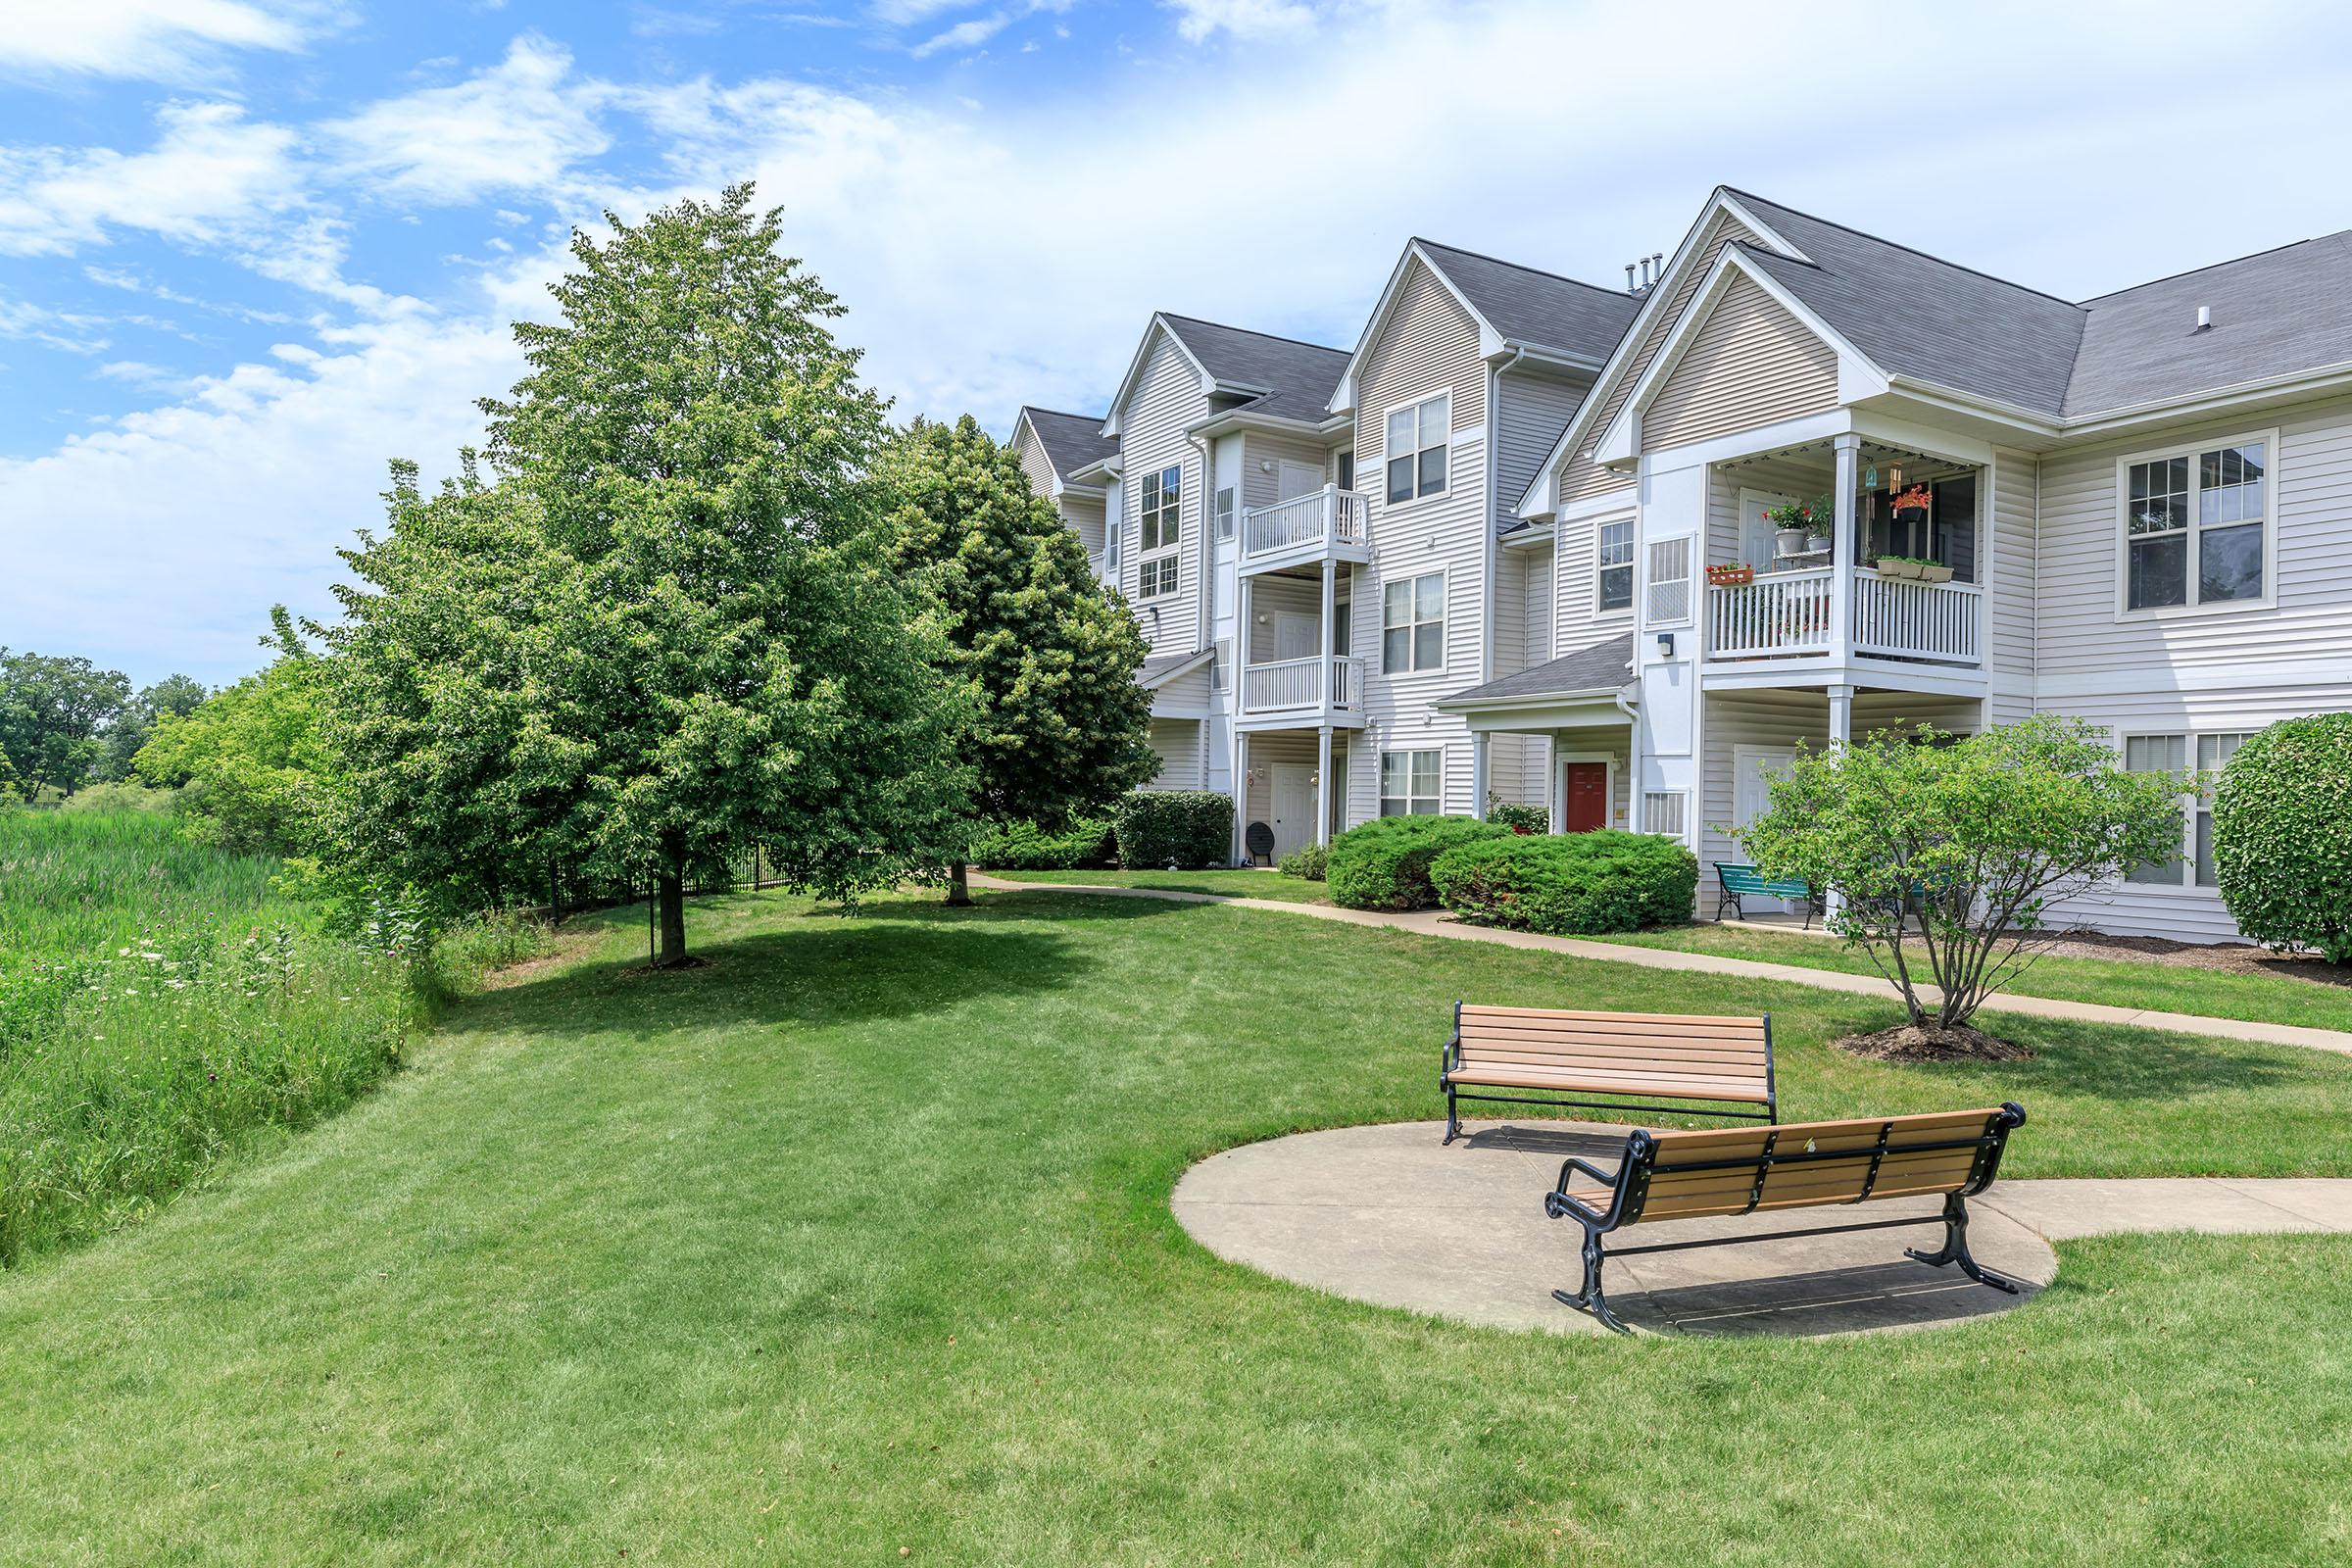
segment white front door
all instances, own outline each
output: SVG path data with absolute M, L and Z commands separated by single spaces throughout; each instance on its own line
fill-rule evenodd
M 1790 504 L 1791 497 L 1742 488 L 1740 492 L 1740 561 L 1760 570 L 1771 569 L 1777 550 L 1775 526 L 1764 519 L 1763 513 L 1770 508 Z
M 1288 500 L 1319 491 L 1325 483 L 1323 471 L 1315 466 L 1286 461 L 1282 461 L 1278 469 L 1278 500 Z
M 1744 827 L 1769 808 L 1769 782 L 1792 766 L 1796 754 L 1792 748 L 1735 747 L 1735 823 Z M 1742 899 L 1742 906 L 1788 912 L 1792 906 L 1788 901 L 1751 897 Z M 1735 857 L 1745 859 L 1745 852 L 1734 846 Z
M 1314 767 L 1308 762 L 1277 762 L 1271 765 L 1273 854 L 1277 862 L 1285 856 L 1315 841 L 1315 800 Z

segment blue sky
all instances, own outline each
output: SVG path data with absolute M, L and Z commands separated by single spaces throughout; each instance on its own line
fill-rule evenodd
M 1712 184 L 1727 181 L 2072 298 L 2352 225 L 2342 104 L 2352 97 L 2352 22 L 2321 6 L 1818 4 L 1805 15 L 1723 0 L 1669 7 L 1517 0 L 1445 6 L 1417 0 L 680 0 L 614 6 L 338 0 L 0 0 L 0 645 L 92 656 L 146 682 L 177 668 L 220 682 L 255 667 L 270 603 L 329 614 L 337 547 L 377 516 L 386 460 L 406 456 L 439 474 L 479 428 L 472 399 L 505 388 L 517 368 L 507 324 L 541 310 L 570 228 L 751 176 L 785 213 L 786 241 L 851 307 L 841 328 L 902 415 L 974 413 L 1002 432 L 1019 402 L 1100 408 L 1155 307 L 1348 345 L 1405 238 L 1416 233 L 1609 284 L 1635 255 L 1672 249 Z

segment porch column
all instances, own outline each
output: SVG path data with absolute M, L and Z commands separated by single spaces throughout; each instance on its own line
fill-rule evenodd
M 1850 658 L 1849 639 L 1854 578 L 1853 569 L 1859 551 L 1855 525 L 1858 453 L 1862 438 L 1849 430 L 1833 437 L 1835 463 L 1834 517 L 1835 521 L 1829 626 L 1832 660 L 1841 662 Z
M 1248 735 L 1240 729 L 1237 722 L 1233 732 L 1233 760 L 1230 780 L 1233 798 L 1233 844 L 1231 861 L 1237 865 L 1249 864 L 1245 839 L 1248 812 L 1249 787 L 1246 771 L 1249 754 Z
M 1852 685 L 1834 685 L 1828 688 L 1830 748 L 1834 752 L 1843 751 L 1851 741 L 1851 707 L 1854 691 Z M 1826 918 L 1838 914 L 1841 902 L 1832 890 L 1825 898 L 1822 910 Z
M 1316 805 L 1317 816 L 1315 841 L 1319 847 L 1330 843 L 1333 741 L 1333 727 L 1327 723 L 1318 727 L 1318 757 Z M 1329 603 L 1327 574 L 1327 608 Z
M 1336 678 L 1336 662 L 1334 645 L 1336 589 L 1335 580 L 1335 563 L 1327 556 L 1322 564 L 1321 607 L 1321 638 L 1319 648 L 1321 660 L 1321 697 L 1319 706 L 1327 714 L 1333 707 L 1333 689 Z M 1327 766 L 1328 759 L 1328 727 L 1325 728 L 1324 747 Z
M 1566 764 L 1558 756 L 1560 748 L 1556 736 L 1550 749 L 1547 800 L 1550 832 L 1555 835 L 1565 833 L 1566 776 Z
M 1472 777 L 1473 814 L 1480 822 L 1488 819 L 1488 808 L 1490 751 L 1490 736 L 1485 731 L 1473 732 L 1473 773 Z

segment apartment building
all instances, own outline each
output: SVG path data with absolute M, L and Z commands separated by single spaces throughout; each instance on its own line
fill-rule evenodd
M 2107 726 L 2128 766 L 2171 771 L 2219 766 L 2242 736 L 2290 714 L 2352 709 L 2352 589 L 2332 562 L 2352 536 L 2352 235 L 2312 240 L 2082 302 L 2067 301 L 1725 187 L 1645 284 L 1607 290 L 1416 239 L 1407 245 L 1350 354 L 1158 316 L 1096 438 L 1117 449 L 1061 479 L 1103 486 L 1107 570 L 1145 615 L 1165 703 L 1165 783 L 1222 789 L 1284 849 L 1388 811 L 1482 811 L 1491 798 L 1546 806 L 1560 831 L 1618 825 L 1682 837 L 1705 862 L 1740 858 L 1729 829 L 1751 817 L 1795 748 L 1921 722 L 1958 734 L 2046 710 Z M 2181 797 L 2183 863 L 2147 867 L 2060 914 L 2094 928 L 2212 941 L 2236 935 L 2211 882 L 2209 801 L 2192 790 Z M 1819 501 L 1827 523 L 1801 532 L 1774 526 L 1773 508 Z

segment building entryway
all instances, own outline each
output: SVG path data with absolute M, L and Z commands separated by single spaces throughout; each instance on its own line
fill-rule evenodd
M 1564 797 L 1562 831 L 1569 833 L 1592 832 L 1606 828 L 1609 818 L 1608 767 L 1606 763 L 1594 761 L 1570 761 L 1562 764 Z
M 1786 772 L 1794 763 L 1796 753 L 1792 748 L 1734 747 L 1735 803 L 1734 819 L 1739 826 L 1746 826 L 1768 808 L 1770 778 Z M 1754 897 L 1742 899 L 1742 905 L 1777 912 L 1790 912 L 1795 908 L 1791 901 Z M 1712 875 L 1702 866 L 1702 873 Z
M 1270 825 L 1274 838 L 1274 858 L 1278 861 L 1286 855 L 1315 842 L 1315 769 L 1311 762 L 1275 762 L 1270 765 L 1272 816 Z

